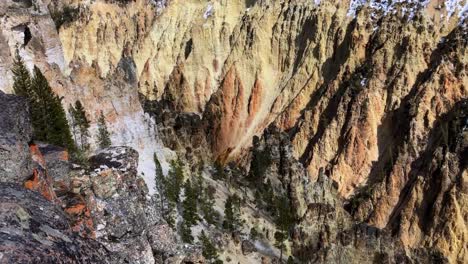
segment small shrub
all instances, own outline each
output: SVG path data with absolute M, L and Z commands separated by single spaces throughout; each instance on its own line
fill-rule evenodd
M 72 22 L 78 18 L 79 13 L 79 9 L 80 8 L 76 7 L 65 6 L 62 10 L 58 10 L 58 9 L 51 10 L 51 16 L 55 24 L 57 31 L 64 25 L 65 25 Z

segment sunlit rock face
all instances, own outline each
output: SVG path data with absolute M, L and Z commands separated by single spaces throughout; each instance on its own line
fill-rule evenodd
M 73 37 L 65 37 L 66 33 L 59 33 L 72 24 L 89 17 L 91 13 L 87 13 L 90 3 L 86 1 L 34 1 L 30 4 L 16 1 L 3 1 L 0 5 L 1 24 L 0 41 L 2 55 L 0 57 L 0 89 L 8 93 L 12 93 L 12 78 L 11 67 L 16 49 L 30 70 L 35 65 L 39 67 L 47 78 L 53 90 L 63 97 L 63 104 L 66 109 L 78 99 L 82 102 L 92 123 L 91 130 L 91 142 L 94 142 L 97 130 L 96 123 L 101 111 L 104 113 L 111 133 L 111 137 L 113 145 L 125 145 L 133 147 L 140 152 L 139 172 L 147 175 L 146 181 L 152 193 L 154 189 L 154 180 L 152 175 L 154 171 L 153 155 L 156 151 L 166 167 L 165 156 L 172 155 L 160 145 L 157 138 L 153 121 L 145 115 L 139 101 L 138 90 L 137 86 L 138 82 L 135 61 L 125 47 L 132 47 L 131 42 L 125 41 L 125 45 L 117 49 L 119 55 L 112 56 L 116 61 L 111 69 L 104 70 L 91 61 L 89 64 L 84 55 L 77 59 L 68 58 L 69 53 L 80 49 L 68 46 Z M 75 11 L 68 22 L 63 24 L 58 32 L 53 19 L 55 11 L 60 13 L 64 6 L 70 6 Z M 102 48 L 96 39 L 85 44 L 85 49 L 92 53 L 92 47 L 105 52 L 109 51 Z M 122 24 L 118 28 L 139 28 L 138 21 L 133 24 Z M 152 24 L 151 19 L 144 17 L 141 23 Z M 133 23 L 133 14 L 128 16 L 128 23 Z M 108 57 L 98 54 L 104 61 L 111 61 Z M 126 9 L 120 5 L 107 4 L 116 8 Z M 88 30 L 83 28 L 79 29 L 82 34 Z M 135 33 L 136 39 L 143 32 Z M 155 10 L 151 8 L 148 13 Z
M 173 155 L 161 145 L 157 131 L 164 135 L 163 141 L 187 156 L 204 156 L 225 162 L 245 160 L 254 135 L 261 136 L 272 123 L 291 140 L 291 155 L 301 163 L 311 181 L 317 181 L 321 171 L 336 183 L 339 195 L 349 200 L 347 210 L 358 220 L 380 228 L 390 228 L 409 248 L 422 244 L 439 249 L 453 262 L 466 259 L 466 188 L 464 184 L 466 177 L 466 105 L 468 79 L 466 75 L 467 55 L 466 0 L 399 1 L 269 0 L 157 1 L 144 0 L 126 1 L 17 1 L 9 0 L 0 2 L 0 90 L 12 93 L 11 65 L 16 47 L 30 69 L 34 64 L 40 67 L 66 106 L 78 99 L 82 101 L 92 122 L 92 134 L 96 133 L 96 120 L 101 110 L 106 115 L 115 145 L 129 145 L 139 152 L 139 172 L 144 174 L 150 192 L 154 190 L 152 156 L 156 152 L 161 159 Z M 71 6 L 77 12 L 57 30 L 50 15 Z M 156 110 L 167 111 L 168 115 L 154 120 L 145 114 L 140 101 L 162 103 Z M 192 129 L 180 129 L 180 124 L 189 124 Z

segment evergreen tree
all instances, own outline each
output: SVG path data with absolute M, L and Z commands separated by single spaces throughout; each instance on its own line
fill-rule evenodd
M 209 263 L 215 263 L 219 262 L 217 250 L 216 248 L 210 240 L 206 235 L 203 229 L 199 238 L 200 241 L 202 245 L 202 254 L 208 262 Z
M 194 240 L 194 238 L 192 235 L 191 230 L 191 226 L 187 223 L 184 221 L 183 221 L 180 227 L 180 232 L 182 240 L 185 243 L 192 244 Z
M 276 246 L 280 248 L 281 252 L 281 256 L 280 259 L 282 259 L 282 254 L 285 247 L 285 241 L 287 241 L 289 237 L 289 232 L 291 227 L 294 223 L 294 218 L 293 214 L 291 210 L 289 199 L 285 196 L 275 197 L 276 213 L 275 218 L 275 222 L 279 230 L 275 234 Z
M 176 226 L 176 221 L 174 216 L 175 210 L 175 206 L 173 203 L 169 202 L 167 204 L 167 208 L 163 213 L 163 217 L 166 222 L 167 222 L 170 227 L 175 228 Z
M 209 224 L 215 225 L 220 215 L 214 210 L 214 193 L 217 191 L 204 186 L 202 174 L 199 173 L 196 181 L 194 185 L 194 190 L 198 193 L 198 197 L 197 202 L 198 202 L 198 206 L 206 222 Z
M 169 202 L 167 198 L 166 189 L 167 181 L 163 174 L 162 167 L 157 157 L 156 153 L 154 153 L 155 171 L 155 191 L 157 192 L 159 203 L 160 210 L 163 217 L 166 221 L 171 227 L 175 227 L 175 220 L 173 216 L 175 205 Z
M 252 183 L 257 184 L 261 184 L 265 176 L 265 174 L 268 168 L 271 164 L 271 158 L 270 154 L 267 149 L 263 150 L 254 149 L 252 156 L 251 166 L 248 178 Z
M 235 231 L 239 229 L 241 225 L 240 218 L 240 199 L 236 196 L 238 195 L 233 195 L 228 197 L 225 204 L 225 208 L 224 212 L 225 216 L 225 219 L 223 223 L 223 228 L 229 231 Z
M 259 188 L 258 189 L 261 199 L 261 201 L 265 210 L 271 213 L 274 213 L 275 209 L 275 200 L 273 188 L 270 179 L 268 179 L 265 184 L 264 184 Z
M 277 211 L 275 217 L 275 222 L 278 228 L 284 233 L 288 234 L 291 227 L 294 223 L 294 218 L 289 201 L 289 199 L 285 196 L 279 196 L 281 197 L 276 197 L 276 203 L 275 201 Z
M 75 146 L 71 134 L 66 115 L 61 103 L 61 98 L 54 94 L 47 80 L 39 69 L 40 68 L 34 67 L 34 75 L 31 84 L 31 91 L 30 95 L 31 107 L 31 117 L 34 130 L 34 139 L 44 141 L 59 146 L 65 147 L 73 153 L 75 150 Z
M 111 146 L 110 134 L 108 130 L 104 115 L 102 111 L 100 112 L 100 116 L 98 120 L 98 133 L 97 138 L 99 147 L 102 148 L 106 148 L 110 146 Z
M 283 251 L 285 248 L 285 244 L 284 242 L 286 241 L 287 237 L 283 232 L 279 231 L 277 232 L 276 232 L 274 236 L 275 238 L 276 243 L 275 244 L 280 250 L 280 259 L 282 262 Z
M 162 167 L 157 157 L 156 153 L 154 153 L 153 160 L 154 158 L 155 166 L 155 191 L 157 192 L 158 196 L 159 203 L 160 205 L 161 211 L 163 211 L 165 206 L 164 205 L 166 201 L 165 196 L 165 178 L 162 169 Z
M 196 225 L 199 220 L 199 217 L 197 213 L 197 194 L 190 181 L 191 180 L 187 180 L 185 183 L 184 188 L 185 194 L 185 198 L 182 204 L 183 208 L 183 211 L 182 216 L 184 221 L 187 225 L 191 227 L 191 226 Z
M 172 160 L 171 163 L 170 169 L 167 177 L 166 184 L 166 194 L 167 198 L 170 202 L 174 204 L 178 204 L 180 199 L 179 197 L 181 189 L 183 182 L 184 176 L 181 163 L 180 160 Z
M 30 99 L 31 87 L 31 77 L 30 73 L 26 67 L 23 60 L 19 54 L 19 50 L 16 50 L 16 53 L 12 68 L 14 84 L 13 85 L 13 89 L 15 94 Z
M 69 110 L 72 121 L 72 125 L 73 133 L 75 137 L 75 142 L 77 142 L 78 137 L 80 141 L 80 147 L 81 151 L 86 151 L 89 147 L 88 141 L 89 135 L 90 122 L 88 119 L 84 108 L 81 102 L 78 99 L 73 107 L 72 105 Z
M 73 154 L 75 150 L 75 146 L 71 134 L 65 112 L 62 106 L 61 99 L 52 90 L 47 80 L 38 68 L 35 66 L 32 79 L 22 59 L 17 51 L 12 71 L 14 82 L 13 88 L 16 94 L 27 98 L 30 105 L 30 115 L 34 133 L 33 139 L 42 141 L 59 146 L 67 148 Z

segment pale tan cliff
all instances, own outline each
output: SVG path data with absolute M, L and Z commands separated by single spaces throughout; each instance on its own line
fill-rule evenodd
M 2 13 L 0 41 L 1 53 L 0 69 L 2 90 L 11 92 L 11 77 L 8 73 L 14 48 L 23 42 L 25 24 L 29 25 L 34 39 L 19 51 L 29 65 L 38 64 L 45 72 L 55 90 L 65 97 L 66 105 L 80 97 L 94 120 L 101 109 L 109 119 L 117 142 L 131 143 L 150 160 L 152 153 L 162 147 L 146 147 L 158 144 L 152 131 L 155 124 L 145 116 L 138 97 L 139 92 L 147 99 L 168 102 L 173 113 L 195 113 L 203 118 L 197 133 L 207 135 L 202 145 L 210 155 L 223 161 L 236 161 L 245 159 L 254 135 L 259 135 L 272 123 L 290 134 L 294 156 L 306 167 L 312 180 L 316 180 L 321 169 L 337 183 L 339 194 L 351 200 L 353 217 L 380 228 L 391 228 L 407 247 L 422 244 L 439 249 L 453 262 L 464 262 L 466 258 L 466 165 L 462 158 L 466 144 L 466 126 L 447 133 L 463 142 L 448 150 L 440 143 L 434 143 L 448 117 L 456 116 L 466 105 L 468 89 L 467 66 L 467 30 L 465 18 L 467 1 L 426 1 L 426 6 L 417 9 L 415 1 L 403 1 L 381 10 L 375 2 L 351 13 L 354 1 L 258 0 L 169 1 L 163 6 L 160 1 L 137 0 L 122 4 L 104 0 L 88 1 L 68 1 L 43 1 L 39 12 L 32 16 L 15 10 L 15 15 Z M 55 32 L 46 5 L 61 7 L 69 5 L 80 9 L 78 16 Z M 178 145 L 179 151 L 186 152 L 191 140 Z M 2 10 L 13 1 L 0 4 Z M 426 223 L 429 218 L 437 220 Z

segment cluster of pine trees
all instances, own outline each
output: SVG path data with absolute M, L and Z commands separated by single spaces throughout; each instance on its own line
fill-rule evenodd
M 161 165 L 155 154 L 154 158 L 156 165 L 156 186 L 159 197 L 159 203 L 166 220 L 172 227 L 177 229 L 183 241 L 190 244 L 195 243 L 191 228 L 203 220 L 210 225 L 216 226 L 228 232 L 232 233 L 240 231 L 244 224 L 241 219 L 242 198 L 234 194 L 227 197 L 224 208 L 224 220 L 220 222 L 220 215 L 214 210 L 215 190 L 205 186 L 204 181 L 200 173 L 195 177 L 185 179 L 183 168 L 180 160 L 172 160 L 167 178 L 163 174 Z M 275 194 L 272 184 L 265 175 L 271 160 L 268 155 L 267 151 L 262 151 L 254 160 L 253 170 L 247 179 L 252 183 L 257 181 L 257 203 L 270 214 L 278 230 L 274 234 L 275 244 L 281 251 L 281 260 L 288 241 L 291 237 L 291 229 L 296 221 L 289 197 L 285 194 Z M 219 263 L 218 252 L 203 230 L 198 239 L 203 249 L 203 254 L 210 263 Z M 215 163 L 213 177 L 223 181 L 229 178 L 221 164 Z M 252 239 L 259 239 L 262 235 L 256 228 L 252 228 L 250 235 Z M 183 218 L 178 223 L 174 220 L 178 212 Z M 291 256 L 287 263 L 294 263 Z
M 241 228 L 242 224 L 240 217 L 241 217 L 241 201 L 239 197 L 235 194 L 234 195 L 230 195 L 227 199 L 225 204 L 224 215 L 223 228 L 228 231 L 232 232 L 237 231 Z
M 62 98 L 55 94 L 51 88 L 47 80 L 38 67 L 34 67 L 32 76 L 26 67 L 17 50 L 12 70 L 14 83 L 13 88 L 15 94 L 27 98 L 30 108 L 30 116 L 33 128 L 33 140 L 41 141 L 66 148 L 69 150 L 76 162 L 84 159 L 84 154 L 89 148 L 89 135 L 90 122 L 81 101 L 76 101 L 74 105 L 70 106 L 69 112 L 71 120 L 71 130 L 67 120 L 66 113 L 62 105 Z M 99 128 L 98 142 L 101 147 L 107 147 L 111 144 L 104 118 L 101 111 L 101 117 L 98 124 Z
M 170 168 L 167 176 L 163 175 L 162 167 L 155 153 L 154 160 L 156 167 L 155 177 L 156 183 L 155 187 L 158 199 L 157 203 L 162 213 L 163 217 L 170 226 L 178 229 L 183 242 L 193 244 L 195 239 L 193 236 L 191 228 L 203 220 L 209 225 L 218 225 L 220 220 L 220 216 L 214 208 L 214 193 L 216 192 L 205 185 L 201 173 L 191 179 L 185 179 L 182 164 L 180 160 L 175 160 L 171 161 Z M 210 263 L 221 263 L 218 258 L 217 249 L 203 231 L 198 239 L 203 249 L 203 254 Z M 177 212 L 181 214 L 182 220 L 176 223 Z
M 30 115 L 34 131 L 34 140 L 47 142 L 59 146 L 67 148 L 69 151 L 74 152 L 76 147 L 72 137 L 64 109 L 61 102 L 62 99 L 53 92 L 47 80 L 38 67 L 34 67 L 33 76 L 31 76 L 17 50 L 12 72 L 13 71 L 14 84 L 13 87 L 15 93 L 28 99 L 30 107 Z
M 247 179 L 251 186 L 254 186 L 254 194 L 256 199 L 256 203 L 259 208 L 264 210 L 272 216 L 277 230 L 274 235 L 275 241 L 275 245 L 281 250 L 280 259 L 282 259 L 283 251 L 286 247 L 286 243 L 290 238 L 291 232 L 290 232 L 296 221 L 294 214 L 293 207 L 287 194 L 279 193 L 274 189 L 270 180 L 267 176 L 267 171 L 272 162 L 268 149 L 260 150 L 254 149 L 252 157 L 250 172 L 247 176 Z M 256 237 L 260 235 L 256 229 L 252 229 L 251 232 L 251 236 Z M 254 137 L 254 144 L 258 143 L 259 139 Z M 292 264 L 292 258 L 290 257 L 287 262 Z

